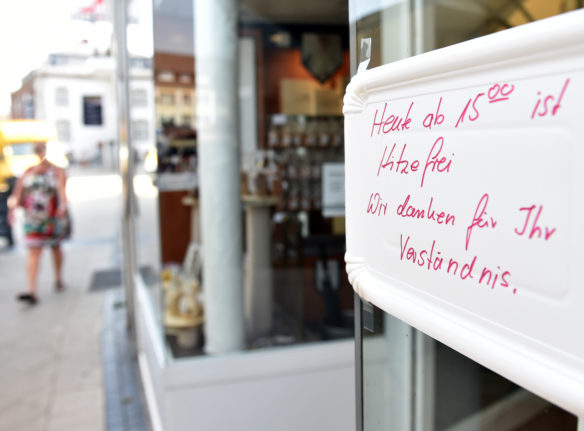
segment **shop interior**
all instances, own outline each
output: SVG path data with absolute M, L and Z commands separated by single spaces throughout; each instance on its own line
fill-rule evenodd
M 212 361 L 204 357 L 205 276 L 202 272 L 197 133 L 195 107 L 197 62 L 194 54 L 193 2 L 189 0 L 154 0 L 153 5 L 153 64 L 157 126 L 157 164 L 151 173 L 158 190 L 158 221 L 149 224 L 137 217 L 138 266 L 156 266 L 155 276 L 146 280 L 148 299 L 138 285 L 137 328 L 143 381 L 153 389 L 149 404 L 159 410 L 162 421 L 176 424 L 184 419 L 185 429 L 192 429 L 192 417 L 213 416 L 205 407 L 214 400 L 237 410 L 232 421 L 268 416 L 294 427 L 311 414 L 353 424 L 354 393 L 353 294 L 344 269 L 345 244 L 342 99 L 350 74 L 348 3 L 364 6 L 354 24 L 352 43 L 368 37 L 373 41 L 369 68 L 540 18 L 531 5 L 549 2 L 492 0 L 481 2 L 441 0 L 389 2 L 385 5 L 341 0 L 280 2 L 249 0 L 239 1 L 239 68 L 241 218 L 247 351 L 240 355 L 215 355 Z M 364 310 L 364 320 L 371 319 L 371 329 L 364 324 L 363 351 L 364 409 L 372 430 L 386 419 L 409 421 L 412 417 L 411 403 L 435 398 L 440 415 L 426 414 L 441 429 L 517 389 L 469 359 L 460 356 L 400 322 L 390 322 L 390 315 Z M 428 387 L 413 386 L 412 372 L 423 370 L 422 376 L 432 376 L 435 367 L 436 386 L 427 378 Z M 149 253 L 140 246 L 140 238 L 150 235 L 158 239 L 157 253 Z M 412 26 L 411 4 L 422 8 L 423 26 Z M 389 389 L 387 376 L 406 376 L 391 382 L 408 388 Z M 501 389 L 483 400 L 478 389 Z M 452 381 L 452 369 L 462 377 Z M 423 360 L 413 369 L 414 357 Z M 282 349 L 261 349 L 280 346 L 295 346 Z M 342 339 L 337 343 L 316 343 Z M 304 405 L 303 415 L 295 414 Z
M 291 5 L 247 0 L 240 5 L 239 82 L 242 226 L 244 265 L 244 300 L 248 349 L 353 337 L 353 292 L 344 270 L 344 186 L 342 98 L 350 77 L 347 2 L 318 3 L 303 1 Z M 204 353 L 204 275 L 201 270 L 201 249 L 200 245 L 195 96 L 196 89 L 193 33 L 192 2 L 164 1 L 154 7 L 154 76 L 157 128 L 157 168 L 151 175 L 158 190 L 160 253 L 160 281 L 150 288 L 157 304 L 167 346 L 173 357 L 197 356 Z

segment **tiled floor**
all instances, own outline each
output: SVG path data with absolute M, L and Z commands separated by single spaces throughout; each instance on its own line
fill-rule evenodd
M 63 292 L 55 292 L 50 250 L 44 250 L 39 276 L 38 291 L 40 302 L 34 308 L 15 301 L 15 295 L 26 287 L 26 250 L 23 239 L 21 216 L 15 227 L 15 248 L 4 248 L 4 238 L 0 239 L 0 431 L 93 431 L 148 430 L 147 418 L 143 407 L 133 353 L 134 348 L 126 330 L 125 309 L 119 305 L 122 294 L 121 287 L 90 291 L 92 274 L 103 270 L 120 267 L 122 254 L 120 246 L 121 188 L 118 176 L 102 171 L 84 171 L 70 172 L 67 191 L 74 221 L 73 239 L 64 244 L 64 277 L 66 288 Z M 157 201 L 141 202 L 141 217 L 150 220 L 154 217 Z M 149 221 L 146 226 L 155 225 Z
M 14 297 L 25 285 L 25 250 L 17 249 L 0 253 L 0 391 L 0 431 L 68 431 L 72 430 L 103 431 L 105 425 L 101 357 L 101 340 L 104 300 L 104 294 L 89 294 L 86 290 L 85 272 L 70 270 L 81 267 L 85 262 L 100 262 L 100 251 L 80 249 L 73 253 L 66 248 L 68 263 L 66 275 L 66 290 L 57 294 L 52 288 L 52 273 L 47 253 L 45 253 L 39 285 L 40 304 L 32 307 L 17 303 Z
M 149 427 L 143 402 L 137 363 L 135 357 L 135 344 L 127 329 L 126 309 L 123 300 L 123 291 L 119 287 L 108 292 L 105 303 L 104 320 L 104 327 L 102 339 L 103 374 L 104 378 L 106 431 L 149 431 Z

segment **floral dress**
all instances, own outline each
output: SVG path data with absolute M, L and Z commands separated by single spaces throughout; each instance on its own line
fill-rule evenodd
M 26 237 L 26 242 L 29 247 L 55 246 L 59 244 L 61 239 L 58 233 L 58 220 L 56 216 L 58 205 L 58 183 L 57 174 L 55 169 L 48 169 L 45 173 L 34 172 L 30 172 L 25 175 L 23 179 L 23 198 L 22 202 L 25 212 L 25 221 L 24 230 Z

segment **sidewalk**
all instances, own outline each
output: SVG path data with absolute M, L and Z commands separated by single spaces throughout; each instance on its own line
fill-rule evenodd
M 103 325 L 104 293 L 89 293 L 87 289 L 92 271 L 88 263 L 97 264 L 103 254 L 103 246 L 74 250 L 65 248 L 67 289 L 59 294 L 52 290 L 52 273 L 48 249 L 44 253 L 38 290 L 40 301 L 36 307 L 23 306 L 15 301 L 15 294 L 25 287 L 25 249 L 1 253 L 0 258 L 0 364 L 0 431 L 104 430 L 104 395 L 101 359 L 101 336 Z
M 121 258 L 119 239 L 121 199 L 112 186 L 112 177 L 95 175 L 69 179 L 71 188 L 70 201 L 74 225 L 73 240 L 64 244 L 64 279 L 66 288 L 62 293 L 53 290 L 53 274 L 50 250 L 44 250 L 40 269 L 38 291 L 39 303 L 33 307 L 17 303 L 15 295 L 26 288 L 26 250 L 23 245 L 22 232 L 17 232 L 15 249 L 7 250 L 0 243 L 0 365 L 0 431 L 108 431 L 147 430 L 141 401 L 139 382 L 136 376 L 132 345 L 127 338 L 121 287 L 94 291 L 89 290 L 94 272 L 119 268 Z

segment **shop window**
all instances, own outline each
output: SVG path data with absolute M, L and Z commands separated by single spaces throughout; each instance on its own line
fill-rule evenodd
M 348 30 L 345 22 L 319 31 L 298 25 L 282 30 L 271 45 L 261 43 L 274 35 L 273 30 L 252 25 L 240 39 L 238 102 L 240 117 L 237 125 L 241 142 L 241 199 L 244 203 L 242 222 L 246 259 L 255 260 L 259 255 L 267 257 L 262 270 L 248 269 L 245 291 L 268 283 L 273 292 L 272 301 L 248 319 L 251 330 L 247 347 L 254 348 L 353 337 L 353 294 L 344 271 L 344 212 L 338 187 L 343 181 L 336 173 L 343 170 L 343 136 L 342 95 L 349 79 Z M 186 74 L 177 74 L 177 87 L 157 77 L 156 115 L 162 131 L 157 136 L 158 165 L 155 179 L 158 189 L 163 295 L 162 303 L 171 304 L 175 294 L 190 288 L 192 256 L 200 234 L 196 225 L 198 206 L 198 152 L 196 124 L 212 119 L 225 102 L 204 87 L 184 88 Z M 176 329 L 176 320 L 180 310 L 167 306 L 163 311 L 164 332 L 172 354 L 183 356 L 200 355 L 205 350 L 200 338 L 186 346 L 184 335 L 196 329 Z M 171 70 L 179 64 L 192 68 L 196 59 L 155 54 L 155 67 L 159 70 Z M 312 65 L 318 78 L 303 65 L 302 39 L 306 32 L 314 40 L 306 54 L 313 57 Z M 336 55 L 319 57 L 318 41 L 334 45 Z M 264 221 L 252 229 L 252 219 L 259 213 L 250 210 L 259 203 Z M 199 92 L 196 115 L 193 110 L 195 91 Z M 258 250 L 256 239 L 260 237 L 267 240 Z M 204 281 L 197 286 L 204 292 L 205 287 Z M 330 204 L 323 210 L 323 201 Z
M 99 126 L 103 124 L 102 111 L 102 98 L 99 96 L 83 96 L 83 124 L 91 126 Z

